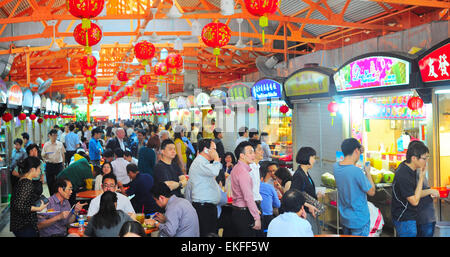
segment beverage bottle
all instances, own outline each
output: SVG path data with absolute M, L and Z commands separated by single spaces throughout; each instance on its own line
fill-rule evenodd
M 80 232 L 84 232 L 85 220 L 86 219 L 85 215 L 81 214 L 78 219 L 79 226 L 79 230 Z

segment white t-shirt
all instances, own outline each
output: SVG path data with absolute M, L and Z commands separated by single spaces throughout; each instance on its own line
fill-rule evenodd
M 260 194 L 260 173 L 259 168 L 260 170 L 260 165 L 255 163 L 252 163 L 249 165 L 251 169 L 250 174 L 251 180 L 252 178 L 253 188 L 252 186 L 253 196 L 255 201 L 262 201 L 262 197 Z
M 113 166 L 113 171 L 114 175 L 116 175 L 118 181 L 119 181 L 123 184 L 127 184 L 131 181 L 128 175 L 127 176 L 127 172 L 126 168 L 129 163 L 128 161 L 123 158 L 117 158 L 117 159 L 111 162 L 112 168 Z
M 116 193 L 118 201 L 117 202 L 117 210 L 121 210 L 128 214 L 129 213 L 135 213 L 134 209 L 128 197 L 120 193 Z M 95 198 L 91 200 L 88 210 L 88 212 L 87 216 L 90 217 L 94 216 L 98 212 L 100 204 L 101 196 L 103 195 L 100 195 Z

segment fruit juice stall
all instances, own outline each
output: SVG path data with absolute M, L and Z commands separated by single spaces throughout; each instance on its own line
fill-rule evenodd
M 375 195 L 367 199 L 380 209 L 384 218 L 386 229 L 393 230 L 393 225 L 390 210 L 392 198 L 392 182 L 398 165 L 406 159 L 406 152 L 411 141 L 418 140 L 422 141 L 432 150 L 431 137 L 429 131 L 433 129 L 433 124 L 429 99 L 422 95 L 424 100 L 420 97 L 421 93 L 417 77 L 418 68 L 414 61 L 416 57 L 408 54 L 394 53 L 374 53 L 353 58 L 336 71 L 334 78 L 337 92 L 335 98 L 340 109 L 344 109 L 343 113 L 344 127 L 344 138 L 353 137 L 360 141 L 364 148 L 364 152 L 357 165 L 363 166 L 365 162 L 370 162 L 372 177 L 377 189 Z M 337 160 L 344 158 L 337 152 Z M 434 166 L 428 164 L 429 170 Z
M 213 131 L 215 127 L 216 113 L 213 109 L 209 101 L 211 97 L 207 93 L 203 92 L 198 92 L 200 93 L 195 94 L 195 104 L 194 119 L 196 122 L 200 116 L 201 120 L 201 129 L 203 138 L 214 138 Z
M 269 135 L 266 143 L 269 145 L 273 156 L 277 156 L 281 158 L 285 157 L 288 152 L 292 153 L 292 110 L 288 108 L 283 98 L 283 93 L 282 78 L 276 79 L 267 79 L 265 78 L 258 81 L 252 86 L 251 91 L 252 96 L 258 105 L 258 119 L 260 132 L 267 132 Z M 280 111 L 281 106 L 285 106 L 287 111 L 285 112 Z M 289 162 L 290 168 L 292 168 L 292 158 Z
M 440 221 L 450 221 L 450 209 L 448 193 L 450 189 L 450 96 L 450 75 L 449 64 L 450 60 L 448 58 L 450 50 L 450 39 L 448 38 L 437 44 L 426 51 L 419 56 L 418 61 L 423 90 L 429 93 L 432 99 L 432 113 L 434 120 L 434 125 L 431 133 L 434 134 L 433 141 L 434 148 L 431 157 L 434 167 L 433 172 L 428 174 L 430 178 L 430 186 L 434 187 L 440 191 L 440 198 L 438 202 L 436 210 Z

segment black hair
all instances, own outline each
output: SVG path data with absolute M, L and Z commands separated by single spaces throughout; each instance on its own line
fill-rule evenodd
M 120 148 L 116 148 L 114 151 L 114 153 L 117 157 L 118 158 L 122 158 L 124 155 L 124 151 Z
M 240 155 L 241 153 L 245 154 L 245 149 L 248 145 L 249 146 L 253 147 L 251 143 L 247 141 L 244 141 L 242 142 L 236 147 L 235 152 L 235 156 L 238 160 L 240 159 Z
M 280 168 L 275 172 L 275 176 L 281 179 L 281 184 L 284 188 L 285 184 L 289 181 L 292 181 L 292 176 L 290 172 L 287 168 Z
M 211 146 L 212 141 L 213 143 L 212 139 L 201 139 L 198 143 L 198 151 L 201 152 L 205 149 L 203 148 L 208 148 L 208 150 Z
M 106 163 L 105 161 L 101 167 L 101 174 L 104 175 L 103 172 L 103 168 L 105 165 L 109 165 L 111 169 L 111 172 L 109 173 L 113 173 L 113 168 L 111 163 L 106 161 Z
M 218 138 L 218 135 L 222 133 L 222 131 L 220 130 L 215 129 L 213 130 L 214 138 Z
M 69 131 L 73 131 L 75 129 L 75 125 L 71 124 L 69 126 Z
M 411 160 L 413 156 L 414 156 L 419 159 L 423 155 L 430 152 L 427 146 L 421 141 L 413 141 L 409 143 L 406 155 L 406 163 L 410 164 L 412 160 Z
M 55 183 L 54 190 L 55 188 L 55 192 L 59 192 L 58 191 L 59 188 L 63 188 L 64 191 L 65 189 L 70 181 L 69 179 L 62 177 L 61 177 L 57 179 Z
M 41 163 L 38 157 L 29 156 L 18 162 L 17 165 L 19 168 L 19 174 L 22 175 L 23 175 L 29 172 L 32 168 L 36 168 L 40 167 Z
M 56 129 L 53 129 L 49 131 L 49 135 L 57 134 L 58 133 Z
M 341 145 L 341 149 L 345 157 L 346 156 L 352 155 L 356 148 L 357 149 L 358 149 L 362 147 L 360 143 L 357 139 L 353 138 L 348 138 L 344 140 Z
M 300 211 L 305 203 L 305 198 L 301 192 L 299 190 L 295 189 L 290 189 L 285 193 L 281 199 L 281 202 L 280 213 L 288 212 L 292 212 L 296 213 Z
M 33 143 L 34 144 L 31 144 L 26 147 L 26 151 L 27 155 L 29 155 L 32 149 L 35 148 L 36 148 L 38 152 L 38 157 L 40 154 L 39 155 L 40 150 L 39 146 L 37 144 Z
M 81 142 L 86 142 L 87 138 L 86 140 L 86 137 L 82 136 L 81 138 Z
M 92 130 L 91 134 L 92 132 L 92 137 L 96 135 L 97 134 L 98 134 L 103 132 L 98 128 L 96 128 L 93 130 Z
M 248 128 L 247 127 L 243 127 L 243 128 L 240 129 L 238 133 L 240 137 L 244 136 L 244 135 L 248 130 Z M 245 130 L 243 131 L 241 131 L 241 129 Z
M 119 233 L 119 237 L 123 237 L 128 233 L 133 233 L 138 235 L 141 237 L 145 237 L 146 235 L 145 231 L 142 225 L 138 222 L 133 220 L 134 221 L 128 221 L 123 224 L 121 229 Z
M 225 166 L 225 159 L 227 156 L 231 156 L 232 160 L 232 164 L 235 165 L 237 162 L 235 157 L 233 153 L 231 152 L 226 152 L 222 161 Z
M 260 176 L 261 178 L 265 178 L 268 172 L 269 172 L 268 168 L 273 165 L 277 166 L 277 170 L 278 168 L 278 163 L 271 161 L 265 161 L 260 163 Z
M 160 182 L 154 184 L 151 190 L 151 193 L 155 199 L 157 199 L 161 196 L 163 196 L 167 198 L 171 197 L 172 194 L 170 189 L 164 182 Z
M 251 139 L 251 137 L 248 141 L 256 151 L 257 146 L 261 144 L 261 141 L 256 139 Z
M 168 122 L 165 126 L 165 130 L 169 130 L 169 129 L 171 126 L 171 122 Z
M 175 132 L 174 135 L 174 139 L 178 139 L 176 138 L 181 139 L 182 139 L 181 134 L 181 132 Z
M 114 157 L 114 153 L 111 149 L 107 148 L 103 153 L 103 157 L 109 158 L 110 157 Z
M 28 140 L 30 139 L 30 137 L 28 133 L 25 132 L 21 134 L 22 138 Z
M 116 185 L 117 185 L 117 178 L 111 171 L 111 173 L 104 175 L 103 174 L 102 180 L 102 184 L 104 183 L 105 179 L 112 179 L 114 180 Z
M 263 132 L 259 135 L 262 136 L 267 136 L 270 135 L 266 132 Z
M 100 202 L 100 206 L 98 212 L 93 216 L 92 221 L 94 228 L 99 229 L 104 228 L 102 227 L 110 228 L 116 225 L 120 222 L 120 217 L 114 203 L 117 203 L 117 194 L 114 192 L 106 191 L 101 195 Z
M 135 173 L 139 172 L 139 170 L 136 164 L 132 163 L 131 163 L 126 166 L 126 170 L 127 172 L 131 172 Z
M 132 156 L 131 152 L 129 150 L 125 150 L 123 153 L 123 156 Z
M 316 156 L 316 151 L 311 147 L 301 147 L 298 152 L 296 157 L 296 161 L 298 164 L 305 165 L 309 165 L 310 163 L 309 161 L 311 156 Z
M 250 139 L 254 137 L 252 136 L 258 135 L 259 134 L 258 130 L 252 130 L 250 131 L 249 132 L 249 137 Z
M 15 144 L 19 143 L 21 146 L 23 144 L 23 140 L 19 138 L 16 138 L 13 143 Z
M 161 145 L 160 149 L 163 150 L 165 149 L 167 145 L 171 144 L 175 144 L 174 143 L 171 139 L 168 139 L 164 140 L 161 144 Z

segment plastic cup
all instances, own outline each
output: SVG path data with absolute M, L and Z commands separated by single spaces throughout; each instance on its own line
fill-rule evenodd
M 145 216 L 145 214 L 143 213 L 136 213 L 136 219 L 139 223 L 144 224 Z

